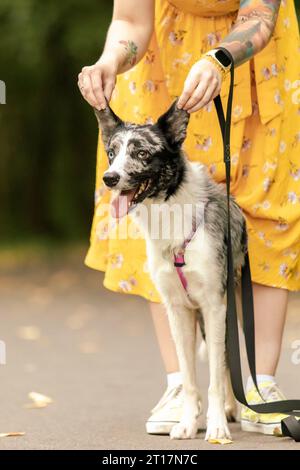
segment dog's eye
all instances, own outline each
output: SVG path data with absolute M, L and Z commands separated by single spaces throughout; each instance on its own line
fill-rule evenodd
M 142 150 L 140 150 L 137 154 L 137 155 L 139 158 L 143 158 L 146 157 L 147 153 L 146 151 Z
M 114 157 L 114 152 L 111 150 L 108 151 L 108 156 L 109 160 L 112 160 Z

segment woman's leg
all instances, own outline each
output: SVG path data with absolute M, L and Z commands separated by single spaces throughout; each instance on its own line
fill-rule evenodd
M 180 371 L 174 342 L 171 334 L 168 317 L 165 308 L 162 304 L 158 303 L 150 302 L 150 308 L 161 355 L 167 375 L 168 374 Z
M 261 285 L 253 282 L 254 307 L 255 321 L 256 365 L 257 374 L 261 374 L 274 376 L 275 374 L 280 355 L 282 339 L 287 309 L 288 294 L 288 290 Z
M 261 397 L 266 401 L 271 402 L 284 399 L 284 396 L 276 383 L 275 377 L 276 370 L 280 355 L 282 339 L 287 309 L 288 290 L 266 286 L 257 283 L 253 283 L 255 326 L 256 362 L 257 380 L 261 396 L 259 395 L 255 388 L 251 377 L 248 378 L 247 385 L 247 400 L 251 403 L 261 403 Z M 265 414 L 255 412 L 245 406 L 242 406 L 241 413 L 241 428 L 245 431 L 258 432 L 271 435 L 280 432 L 280 422 L 285 416 L 279 413 Z
M 149 418 L 146 423 L 146 429 L 149 434 L 170 434 L 174 424 L 179 423 L 182 417 L 183 405 L 182 380 L 182 375 L 179 370 L 179 364 L 174 342 L 171 334 L 168 317 L 165 308 L 162 304 L 150 302 L 150 308 L 161 355 L 166 373 L 167 383 L 167 389 L 157 404 L 152 410 Z

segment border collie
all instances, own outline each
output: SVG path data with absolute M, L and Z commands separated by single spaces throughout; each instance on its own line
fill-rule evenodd
M 104 184 L 115 193 L 111 205 L 114 217 L 119 219 L 129 213 L 141 229 L 145 237 L 150 275 L 166 307 L 183 377 L 184 406 L 181 421 L 172 428 L 170 437 L 174 439 L 195 438 L 198 429 L 201 403 L 196 383 L 195 351 L 196 347 L 196 319 L 201 315 L 201 322 L 209 359 L 210 381 L 208 392 L 208 402 L 206 439 L 231 438 L 226 417 L 234 417 L 235 403 L 228 377 L 226 366 L 225 335 L 226 308 L 225 303 L 227 272 L 227 207 L 225 186 L 213 181 L 203 164 L 189 162 L 181 146 L 185 139 L 190 114 L 177 108 L 175 101 L 167 112 L 153 124 L 139 125 L 122 121 L 108 106 L 104 110 L 95 111 L 110 165 L 103 177 Z M 238 281 L 247 243 L 244 216 L 231 196 L 231 228 L 235 275 Z M 180 276 L 173 258 L 180 253 L 184 255 L 184 262 L 180 264 Z M 166 207 L 170 216 L 166 216 Z

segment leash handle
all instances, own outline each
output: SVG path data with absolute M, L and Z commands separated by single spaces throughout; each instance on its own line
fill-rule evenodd
M 231 62 L 231 67 L 230 72 L 231 76 L 225 120 L 223 108 L 220 95 L 214 98 L 214 101 L 217 113 L 223 141 L 224 160 L 226 173 L 227 213 L 227 304 L 226 327 L 226 346 L 228 358 L 228 362 L 233 391 L 237 400 L 252 410 L 259 413 L 283 413 L 291 416 L 282 420 L 282 432 L 284 436 L 292 437 L 295 441 L 300 442 L 300 421 L 296 420 L 295 416 L 300 416 L 300 400 L 286 400 L 264 403 L 256 405 L 250 405 L 247 401 L 245 394 L 243 385 L 240 350 L 239 343 L 238 320 L 236 307 L 234 273 L 234 269 L 231 238 L 230 213 L 230 172 L 231 168 L 230 147 L 230 133 L 234 78 L 234 63 L 232 55 L 226 48 L 218 47 L 225 53 Z M 255 333 L 253 299 L 251 275 L 248 251 L 245 255 L 245 263 L 242 269 L 241 279 L 242 295 L 243 327 L 245 339 L 247 356 L 251 377 L 258 393 L 261 397 L 257 383 L 256 374 L 255 345 Z

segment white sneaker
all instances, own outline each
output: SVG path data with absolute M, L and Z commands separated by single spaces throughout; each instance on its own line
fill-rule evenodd
M 179 422 L 181 418 L 183 405 L 183 396 L 182 385 L 172 388 L 167 388 L 164 394 L 155 407 L 151 410 L 151 414 L 149 418 L 146 423 L 146 430 L 148 434 L 169 434 L 173 426 Z
M 172 388 L 167 388 L 164 394 L 156 406 L 151 410 L 151 414 L 149 418 L 146 423 L 146 430 L 148 434 L 161 434 L 166 435 L 170 434 L 172 427 L 178 423 L 179 423 L 182 415 L 183 405 L 183 394 L 182 385 Z M 202 407 L 199 400 L 200 411 Z

